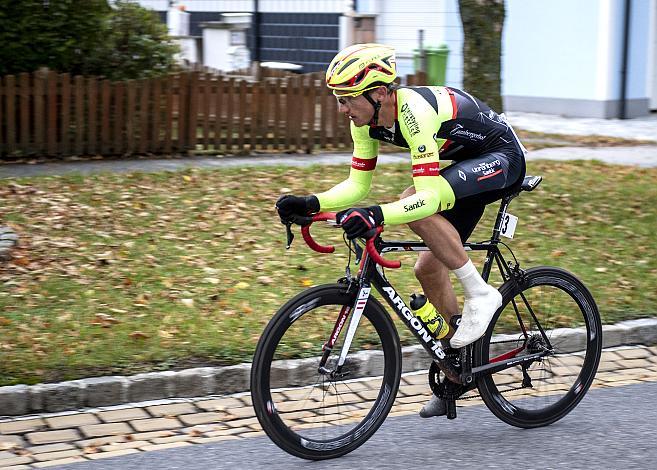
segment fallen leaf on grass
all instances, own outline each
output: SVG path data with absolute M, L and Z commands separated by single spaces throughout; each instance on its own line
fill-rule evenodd
M 593 270 L 596 272 L 601 273 L 607 272 L 607 268 L 605 267 L 597 267 Z
M 149 337 L 149 335 L 143 332 L 139 331 L 135 331 L 129 334 L 130 338 L 134 339 L 135 340 L 144 339 L 148 339 Z

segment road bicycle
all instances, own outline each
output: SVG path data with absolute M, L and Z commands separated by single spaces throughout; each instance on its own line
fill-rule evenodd
M 447 401 L 447 418 L 456 418 L 456 400 L 468 398 L 477 389 L 486 406 L 500 419 L 513 426 L 531 428 L 548 425 L 564 417 L 580 402 L 593 381 L 601 355 L 602 327 L 596 303 L 587 288 L 572 274 L 560 268 L 542 266 L 522 269 L 511 249 L 501 240 L 517 219 L 506 211 L 510 202 L 522 192 L 533 191 L 543 179 L 539 176 L 527 176 L 518 190 L 502 199 L 491 238 L 483 242 L 463 244 L 466 250 L 487 252 L 481 276 L 487 281 L 495 264 L 504 282 L 499 289 L 503 299 L 484 336 L 472 344 L 457 350 L 430 335 L 385 276 L 384 268 L 398 268 L 401 262 L 385 259 L 380 255 L 392 252 L 424 251 L 429 250 L 422 241 L 383 241 L 380 227 L 371 238 L 345 242 L 359 264 L 357 275 L 351 275 L 348 262 L 345 276 L 336 283 L 309 288 L 285 303 L 270 321 L 257 345 L 251 370 L 251 395 L 257 418 L 270 439 L 288 453 L 306 459 L 317 460 L 335 458 L 351 452 L 368 440 L 383 422 L 393 406 L 401 379 L 402 355 L 399 336 L 394 323 L 383 305 L 371 292 L 372 285 L 432 358 L 428 381 L 433 393 Z M 335 247 L 318 245 L 309 232 L 312 222 L 335 220 L 335 213 L 321 213 L 309 218 L 296 219 L 307 245 L 318 252 L 332 252 Z M 508 248 L 513 260 L 506 262 L 499 245 Z M 288 247 L 294 238 L 288 224 Z

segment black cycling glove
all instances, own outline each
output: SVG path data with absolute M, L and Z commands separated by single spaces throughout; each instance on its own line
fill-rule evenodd
M 320 203 L 315 195 L 301 197 L 292 195 L 282 195 L 276 203 L 276 208 L 282 223 L 288 223 L 292 217 L 296 215 L 305 216 L 318 212 L 320 209 Z
M 336 217 L 336 221 L 341 225 L 349 240 L 360 237 L 370 238 L 373 234 L 373 229 L 382 225 L 384 220 L 382 211 L 380 206 L 371 206 L 367 208 L 351 208 L 337 213 Z

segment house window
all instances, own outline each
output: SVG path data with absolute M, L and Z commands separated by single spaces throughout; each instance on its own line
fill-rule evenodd
M 230 45 L 233 46 L 242 46 L 246 45 L 246 36 L 245 31 L 231 31 L 230 36 Z

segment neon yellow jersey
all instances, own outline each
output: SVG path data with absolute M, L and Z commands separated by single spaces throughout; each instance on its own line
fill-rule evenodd
M 396 89 L 396 120 L 393 128 L 363 126 L 358 128 L 351 122 L 351 133 L 354 144 L 354 150 L 349 178 L 325 192 L 316 195 L 322 211 L 340 210 L 352 207 L 369 193 L 378 153 L 379 141 L 385 141 L 410 150 L 412 167 L 413 183 L 416 190 L 415 194 L 398 201 L 381 205 L 385 224 L 402 224 L 421 219 L 454 206 L 455 198 L 452 188 L 439 172 L 440 152 L 449 146 L 450 141 L 442 137 L 439 131 L 443 123 L 452 120 L 456 117 L 456 103 L 452 90 L 445 87 L 427 87 L 407 88 Z

